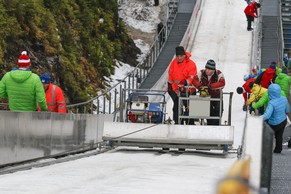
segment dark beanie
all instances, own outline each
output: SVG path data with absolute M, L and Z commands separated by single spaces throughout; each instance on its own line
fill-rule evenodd
M 176 56 L 179 55 L 186 55 L 185 51 L 183 46 L 179 46 L 177 47 L 176 48 Z
M 44 84 L 49 84 L 51 79 L 49 75 L 50 74 L 44 73 L 46 74 L 42 74 L 40 77 L 41 82 Z
M 288 74 L 288 71 L 286 67 L 284 65 L 282 68 L 282 73 L 287 74 Z
M 212 70 L 215 70 L 216 69 L 215 65 L 216 67 L 216 64 L 214 60 L 210 59 L 211 60 L 208 60 L 205 66 L 205 68 Z
M 243 92 L 243 88 L 241 87 L 237 87 L 237 90 L 236 90 L 238 94 L 242 94 Z
M 269 68 L 276 69 L 276 65 L 277 65 L 275 61 L 273 61 L 269 67 Z

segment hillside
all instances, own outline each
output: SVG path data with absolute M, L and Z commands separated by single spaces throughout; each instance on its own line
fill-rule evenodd
M 0 2 L 0 77 L 15 67 L 21 51 L 27 50 L 32 62 L 31 70 L 39 75 L 45 72 L 49 72 L 55 83 L 59 84 L 63 89 L 67 97 L 69 104 L 86 101 L 108 85 L 104 78 L 114 74 L 116 60 L 135 66 L 137 57 L 140 52 L 128 34 L 127 29 L 125 25 L 118 15 L 118 5 L 116 0 L 99 1 L 89 0 L 76 0 L 72 1 L 68 0 L 44 0 L 40 1 L 28 0 L 5 0 Z

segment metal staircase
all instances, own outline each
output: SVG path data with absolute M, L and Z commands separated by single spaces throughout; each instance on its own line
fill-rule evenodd
M 281 0 L 281 4 L 282 22 L 283 31 L 284 45 L 284 53 L 288 53 L 290 57 L 291 55 L 291 0 Z
M 175 7 L 173 8 L 178 8 L 178 12 L 176 16 L 175 17 L 175 21 L 173 25 L 172 26 L 171 32 L 169 35 L 167 40 L 156 61 L 154 66 L 153 66 L 145 79 L 142 83 L 139 88 L 142 89 L 148 89 L 152 88 L 166 70 L 168 66 L 172 60 L 175 54 L 175 47 L 179 46 L 187 29 L 189 23 L 192 15 L 193 9 L 195 5 L 196 1 L 192 0 L 180 0 L 179 2 L 179 6 L 177 6 L 178 2 L 173 2 L 169 5 Z M 168 22 L 172 20 L 169 18 Z

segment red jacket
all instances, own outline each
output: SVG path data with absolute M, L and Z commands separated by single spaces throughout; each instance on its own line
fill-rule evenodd
M 182 80 L 185 80 L 186 81 L 188 86 L 193 86 L 193 80 L 194 78 L 197 74 L 197 68 L 195 63 L 190 59 L 191 55 L 189 52 L 186 52 L 186 58 L 180 63 L 179 64 L 177 58 L 176 58 L 171 62 L 168 73 L 168 81 L 171 85 L 172 83 L 172 88 L 177 94 L 179 90 L 178 85 Z M 194 91 L 194 88 L 189 90 L 189 92 Z
M 225 85 L 225 80 L 224 76 L 220 70 L 216 70 L 209 80 L 208 81 L 208 77 L 206 74 L 204 69 L 199 72 L 198 76 L 195 77 L 194 84 L 196 88 L 199 88 L 201 86 L 207 86 L 210 90 L 210 94 L 211 98 L 220 98 L 220 89 L 223 89 Z
M 258 14 L 257 9 L 256 2 L 251 2 L 253 3 L 248 4 L 244 11 L 245 14 L 253 17 L 257 17 Z
M 245 92 L 243 92 L 243 96 L 246 103 L 247 99 L 247 94 L 249 93 L 250 94 L 251 93 L 251 89 L 250 89 L 249 85 L 251 82 L 255 82 L 256 79 L 255 78 L 251 78 L 249 79 L 244 83 L 242 87 L 244 88 Z
M 271 68 L 267 68 L 262 74 L 261 79 L 261 86 L 267 89 L 270 84 L 273 83 L 274 83 L 276 76 L 276 70 Z
M 64 96 L 61 88 L 51 83 L 50 82 L 48 89 L 44 92 L 46 92 L 46 100 L 48 108 L 48 112 L 57 112 L 66 113 L 66 105 L 65 98 Z

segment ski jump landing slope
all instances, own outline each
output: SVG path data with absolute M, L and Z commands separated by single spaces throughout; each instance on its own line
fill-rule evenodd
M 139 150 L 130 150 L 126 148 L 120 148 L 106 153 L 65 163 L 58 164 L 0 176 L 0 188 L 1 194 L 15 194 L 19 193 L 23 194 L 42 193 L 67 193 L 74 194 L 85 193 L 94 194 L 98 193 L 141 194 L 158 194 L 165 193 L 169 194 L 186 193 L 197 193 L 210 194 L 215 193 L 216 184 L 225 174 L 236 159 L 236 154 L 230 154 L 226 156 L 213 152 L 205 154 L 197 151 L 192 151 L 181 154 L 166 153 L 161 155 L 159 152 L 147 149 Z M 243 10 L 246 5 L 245 1 L 239 0 L 205 0 L 203 12 L 197 35 L 193 46 L 192 55 L 192 59 L 196 62 L 198 69 L 203 68 L 207 60 L 212 57 L 217 63 L 217 68 L 222 70 L 226 79 L 226 84 L 225 91 L 234 91 L 237 86 L 243 84 L 243 76 L 248 70 L 249 52 L 251 37 L 251 33 L 246 30 L 246 20 Z M 240 144 L 245 114 L 241 109 L 243 102 L 242 96 L 234 95 L 233 104 L 233 124 L 235 128 L 235 140 L 234 147 Z

